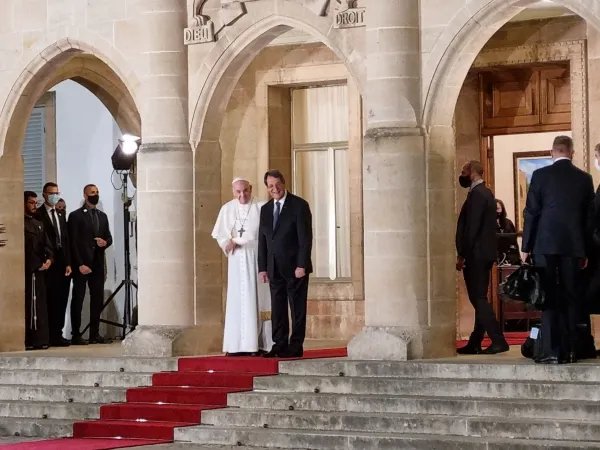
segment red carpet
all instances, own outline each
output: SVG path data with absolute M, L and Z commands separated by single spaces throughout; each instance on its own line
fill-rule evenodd
M 252 390 L 254 377 L 278 374 L 278 359 L 271 359 L 251 357 L 232 357 L 219 356 L 211 357 L 181 358 L 178 362 L 178 371 L 153 374 L 151 387 L 134 388 L 126 390 L 126 403 L 101 406 L 99 420 L 93 421 L 76 422 L 73 427 L 73 438 L 20 443 L 0 447 L 4 449 L 25 450 L 95 450 L 131 447 L 173 441 L 175 428 L 200 424 L 202 410 L 226 407 L 227 403 L 227 394 Z M 347 356 L 347 349 L 307 350 L 302 359 L 309 359 Z

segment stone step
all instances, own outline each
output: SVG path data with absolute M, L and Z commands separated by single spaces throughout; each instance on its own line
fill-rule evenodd
M 11 436 L 34 437 L 50 438 L 69 437 L 72 435 L 72 430 L 73 420 L 55 419 L 23 418 L 3 418 L 0 421 L 0 436 Z
M 44 356 L 0 356 L 0 370 L 54 370 L 78 372 L 86 371 L 89 372 L 133 372 L 154 373 L 164 371 L 173 371 L 177 370 L 177 358 L 137 358 L 115 357 L 66 357 Z
M 581 382 L 600 382 L 600 359 L 583 361 L 575 365 L 567 365 L 557 366 L 539 365 L 524 359 L 522 363 L 504 363 L 497 361 L 490 363 L 469 363 L 461 362 L 461 357 L 451 362 L 422 361 L 416 362 L 386 361 L 357 361 L 342 359 L 329 359 L 290 361 L 282 361 L 279 365 L 281 374 L 325 376 L 340 376 L 340 372 L 347 377 L 422 378 L 478 379 L 499 380 L 513 380 Z
M 152 383 L 152 373 L 114 372 L 74 372 L 43 370 L 2 370 L 0 373 L 0 385 L 43 385 L 66 386 L 87 386 L 94 387 L 97 383 L 99 387 L 127 387 L 150 386 Z
M 202 424 L 223 428 L 258 428 L 332 431 L 385 433 L 392 431 L 397 434 L 419 434 L 501 438 L 514 439 L 536 439 L 578 441 L 600 441 L 600 422 L 541 420 L 524 420 L 495 417 L 423 415 L 362 413 L 319 413 L 312 411 L 293 411 L 249 410 L 234 408 L 227 408 L 202 412 Z
M 449 397 L 515 398 L 530 399 L 569 400 L 589 400 L 596 401 L 600 400 L 600 391 L 598 383 L 546 382 L 483 380 L 446 379 L 442 380 L 428 379 L 382 378 L 358 377 L 328 377 L 285 375 L 260 377 L 254 379 L 254 388 L 259 391 L 276 392 L 305 392 L 351 394 L 396 395 L 415 395 Z
M 145 446 L 135 447 L 135 450 L 273 450 L 273 447 L 255 446 L 249 447 L 245 446 L 215 445 L 197 444 L 193 443 L 173 442 L 175 443 L 161 444 L 157 444 L 149 446 Z M 288 450 L 307 450 L 305 449 L 285 449 Z
M 100 415 L 100 404 L 47 402 L 19 401 L 2 401 L 0 404 L 0 423 L 5 417 L 22 418 L 34 418 L 41 419 L 45 417 L 49 419 L 63 419 L 74 420 L 97 419 Z
M 250 447 L 244 446 L 232 446 L 228 445 L 224 446 L 220 445 L 211 445 L 177 442 L 164 444 L 156 444 L 149 446 L 145 446 L 135 447 L 135 450 L 273 450 L 273 447 L 255 446 Z M 301 449 L 285 449 L 288 450 L 303 450 Z
M 251 448 L 255 446 L 280 449 L 292 449 L 301 448 L 315 450 L 329 450 L 333 449 L 356 450 L 376 449 L 381 450 L 500 450 L 598 449 L 598 442 L 541 440 L 537 441 L 516 439 L 459 437 L 453 436 L 440 436 L 421 434 L 372 433 L 294 430 L 286 429 L 234 428 L 220 428 L 212 426 L 197 426 L 175 429 L 175 440 L 210 445 L 247 446 Z
M 320 412 L 349 412 L 415 414 L 462 415 L 489 417 L 494 416 L 530 419 L 543 418 L 561 420 L 596 420 L 600 418 L 600 403 L 585 401 L 571 401 L 503 399 L 453 397 L 409 396 L 336 394 L 249 392 L 250 393 L 228 394 L 228 406 L 249 409 L 267 409 L 285 411 L 289 409 Z
M 0 402 L 10 400 L 19 400 L 45 402 L 103 403 L 107 403 L 124 402 L 126 397 L 126 389 L 122 388 L 104 388 L 82 387 L 48 386 L 1 385 L 0 386 Z

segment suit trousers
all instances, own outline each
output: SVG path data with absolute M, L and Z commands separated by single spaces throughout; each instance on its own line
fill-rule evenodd
M 89 335 L 90 339 L 97 337 L 99 333 L 100 318 L 102 310 L 104 295 L 104 271 L 103 260 L 89 268 L 93 271 L 87 275 L 82 275 L 78 268 L 74 271 L 73 282 L 73 292 L 71 304 L 71 320 L 73 333 L 73 337 L 81 336 L 81 317 L 84 299 L 85 298 L 86 286 L 89 287 L 90 297 L 90 331 Z
M 469 299 L 475 310 L 475 322 L 474 329 L 469 340 L 470 345 L 480 346 L 486 332 L 494 344 L 503 344 L 505 341 L 500 325 L 495 316 L 492 306 L 489 302 L 488 298 L 488 294 L 490 275 L 493 264 L 492 262 L 473 260 L 467 260 L 463 270 L 463 274 Z
M 542 284 L 546 297 L 546 305 L 542 313 L 541 333 L 543 337 L 542 356 L 561 358 L 566 357 L 569 352 L 576 352 L 578 341 L 579 328 L 586 328 L 585 318 L 582 314 L 581 301 L 585 293 L 585 277 L 581 266 L 582 258 L 566 257 L 555 255 L 534 255 L 534 265 L 541 269 Z
M 62 337 L 62 332 L 65 322 L 66 311 L 68 303 L 71 281 L 70 277 L 65 276 L 66 266 L 63 256 L 59 253 L 54 262 L 51 266 L 46 274 L 46 296 L 48 312 L 50 339 L 51 344 L 56 344 Z
M 274 264 L 273 276 L 270 279 L 271 302 L 272 308 L 272 318 L 273 338 L 274 344 L 272 350 L 278 353 L 289 351 L 293 353 L 302 353 L 306 330 L 307 298 L 308 292 L 309 274 L 302 278 L 284 278 Z M 292 332 L 290 337 L 290 329 L 288 313 L 288 302 L 290 307 L 292 322 Z

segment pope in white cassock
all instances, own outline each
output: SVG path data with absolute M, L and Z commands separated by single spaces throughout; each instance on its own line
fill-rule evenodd
M 271 306 L 269 284 L 258 282 L 258 267 L 257 263 L 258 247 L 258 234 L 261 208 L 265 203 L 252 197 L 252 187 L 248 181 L 242 178 L 235 178 L 232 183 L 234 199 L 221 207 L 212 235 L 228 258 L 228 278 L 223 352 L 231 356 L 251 354 L 257 354 L 261 351 L 270 351 L 272 344 Z

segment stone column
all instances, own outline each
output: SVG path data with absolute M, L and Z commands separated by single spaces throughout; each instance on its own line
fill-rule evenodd
M 363 167 L 363 183 L 365 283 L 365 328 L 348 344 L 349 357 L 356 359 L 381 359 L 402 360 L 422 357 L 429 354 L 428 342 L 433 315 L 429 299 L 428 228 L 428 216 L 426 138 L 420 126 L 421 103 L 419 31 L 419 2 L 412 0 L 379 0 L 367 4 L 367 96 L 366 100 L 367 130 L 364 142 Z
M 126 354 L 161 356 L 181 354 L 183 332 L 194 324 L 193 294 L 194 290 L 193 181 L 193 159 L 188 134 L 188 110 L 187 53 L 183 44 L 182 31 L 186 25 L 186 0 L 153 0 L 138 15 L 142 51 L 147 69 L 142 76 L 139 98 L 141 102 L 142 147 L 138 156 L 138 184 L 137 189 L 139 290 L 138 294 L 139 326 L 124 342 Z
M 588 124 L 583 125 L 588 127 L 589 135 L 589 164 L 590 172 L 594 179 L 594 183 L 596 187 L 600 184 L 600 172 L 594 168 L 594 151 L 596 144 L 600 143 L 600 130 L 597 125 L 600 118 L 600 83 L 593 83 L 594 77 L 592 74 L 597 74 L 600 69 L 600 32 L 593 24 L 587 23 L 587 64 L 589 77 L 587 86 L 588 92 Z M 597 336 L 600 329 L 600 316 L 592 315 L 592 333 Z

